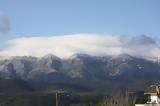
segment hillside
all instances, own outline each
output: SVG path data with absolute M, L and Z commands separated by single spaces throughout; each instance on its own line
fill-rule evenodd
M 84 54 L 78 54 L 74 55 L 67 59 L 62 59 L 53 55 L 49 54 L 41 58 L 22 56 L 13 57 L 8 59 L 0 60 L 0 75 L 1 81 L 0 83 L 7 79 L 7 80 L 11 80 L 8 84 L 9 85 L 13 84 L 17 86 L 12 80 L 18 80 L 25 82 L 17 85 L 20 86 L 25 89 L 25 88 L 29 89 L 33 88 L 37 90 L 44 90 L 51 91 L 55 89 L 63 89 L 75 91 L 90 91 L 110 89 L 118 87 L 129 87 L 133 88 L 138 89 L 143 86 L 144 86 L 148 83 L 160 80 L 160 76 L 159 65 L 157 62 L 146 60 L 148 59 L 134 57 L 127 54 L 123 54 L 116 56 L 108 56 L 102 57 L 92 56 Z M 0 88 L 3 88 L 3 84 L 1 84 Z M 139 84 L 140 86 L 134 87 Z M 9 88 L 11 87 L 6 87 Z

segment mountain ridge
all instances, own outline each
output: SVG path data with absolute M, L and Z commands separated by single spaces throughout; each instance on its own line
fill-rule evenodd
M 92 56 L 85 54 L 77 54 L 67 59 L 62 59 L 58 57 L 51 54 L 50 54 L 41 58 L 22 56 L 18 56 L 10 58 L 11 59 L 0 60 L 0 78 L 5 79 L 10 79 L 19 78 L 24 80 L 37 79 L 37 78 L 40 80 L 44 79 L 44 80 L 49 78 L 46 77 L 55 77 L 55 74 L 68 78 L 93 79 L 101 79 L 110 77 L 123 76 L 124 74 L 128 75 L 141 74 L 142 76 L 148 73 L 152 74 L 152 72 L 157 74 L 158 73 L 159 75 L 159 70 L 156 68 L 160 66 L 153 61 L 151 61 L 146 59 L 134 57 L 130 55 L 126 54 L 122 54 L 117 56 L 103 56 L 105 57 Z M 151 66 L 155 70 L 149 71 L 149 70 Z M 145 73 L 141 73 L 141 71 L 143 72 Z

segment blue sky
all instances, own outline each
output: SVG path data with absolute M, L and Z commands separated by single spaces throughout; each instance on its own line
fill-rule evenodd
M 160 7 L 160 0 L 0 0 L 0 11 L 9 16 L 11 23 L 11 30 L 8 37 L 31 36 L 42 35 L 40 36 L 55 35 L 81 33 L 93 33 L 108 34 L 137 35 L 146 34 L 152 36 L 156 36 L 160 35 L 160 30 L 159 32 L 160 24 L 160 11 L 159 13 Z
M 158 37 L 160 34 L 160 0 L 0 0 L 0 12 L 8 16 L 10 20 L 11 29 L 9 33 L 0 36 L 0 47 L 4 49 L 4 44 L 6 41 L 23 37 L 29 37 L 38 36 L 45 37 L 57 35 L 67 35 L 83 33 L 106 35 L 111 34 L 115 35 L 136 36 L 145 34 L 146 35 L 154 37 Z

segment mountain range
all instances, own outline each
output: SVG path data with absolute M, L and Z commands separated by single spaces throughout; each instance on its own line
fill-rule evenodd
M 62 59 L 58 57 L 51 54 L 49 54 L 41 58 L 39 58 L 28 56 L 20 56 L 12 57 L 8 59 L 1 59 L 0 62 L 0 79 L 3 80 L 21 80 L 24 82 L 30 83 L 47 84 L 53 84 L 53 83 L 58 86 L 73 86 L 78 87 L 81 89 L 83 89 L 82 85 L 85 83 L 94 82 L 95 86 L 98 82 L 105 83 L 111 82 L 122 83 L 126 82 L 128 83 L 137 81 L 154 80 L 159 80 L 160 78 L 160 68 L 158 62 L 152 61 L 142 58 L 134 57 L 130 55 L 126 54 L 122 54 L 117 56 L 106 56 L 102 57 L 92 56 L 85 54 L 76 54 L 67 59 Z M 71 82 L 73 83 L 68 83 Z

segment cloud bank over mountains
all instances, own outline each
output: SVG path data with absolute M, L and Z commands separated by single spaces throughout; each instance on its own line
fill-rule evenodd
M 5 34 L 9 32 L 10 28 L 10 22 L 8 16 L 4 15 L 5 14 L 0 13 L 0 34 Z
M 16 38 L 18 39 L 9 40 L 6 44 L 7 47 L 0 51 L 0 55 L 5 57 L 16 56 L 32 56 L 41 57 L 47 54 L 53 54 L 62 58 L 67 58 L 77 53 L 87 54 L 95 56 L 104 56 L 108 55 L 115 56 L 121 54 L 129 54 L 133 56 L 143 57 L 147 56 L 151 57 L 155 57 L 160 56 L 160 50 L 159 46 L 155 40 L 150 37 L 144 35 L 130 38 L 129 37 L 119 36 L 108 35 L 90 34 L 74 34 L 72 35 L 66 35 L 56 36 L 42 37 Z

